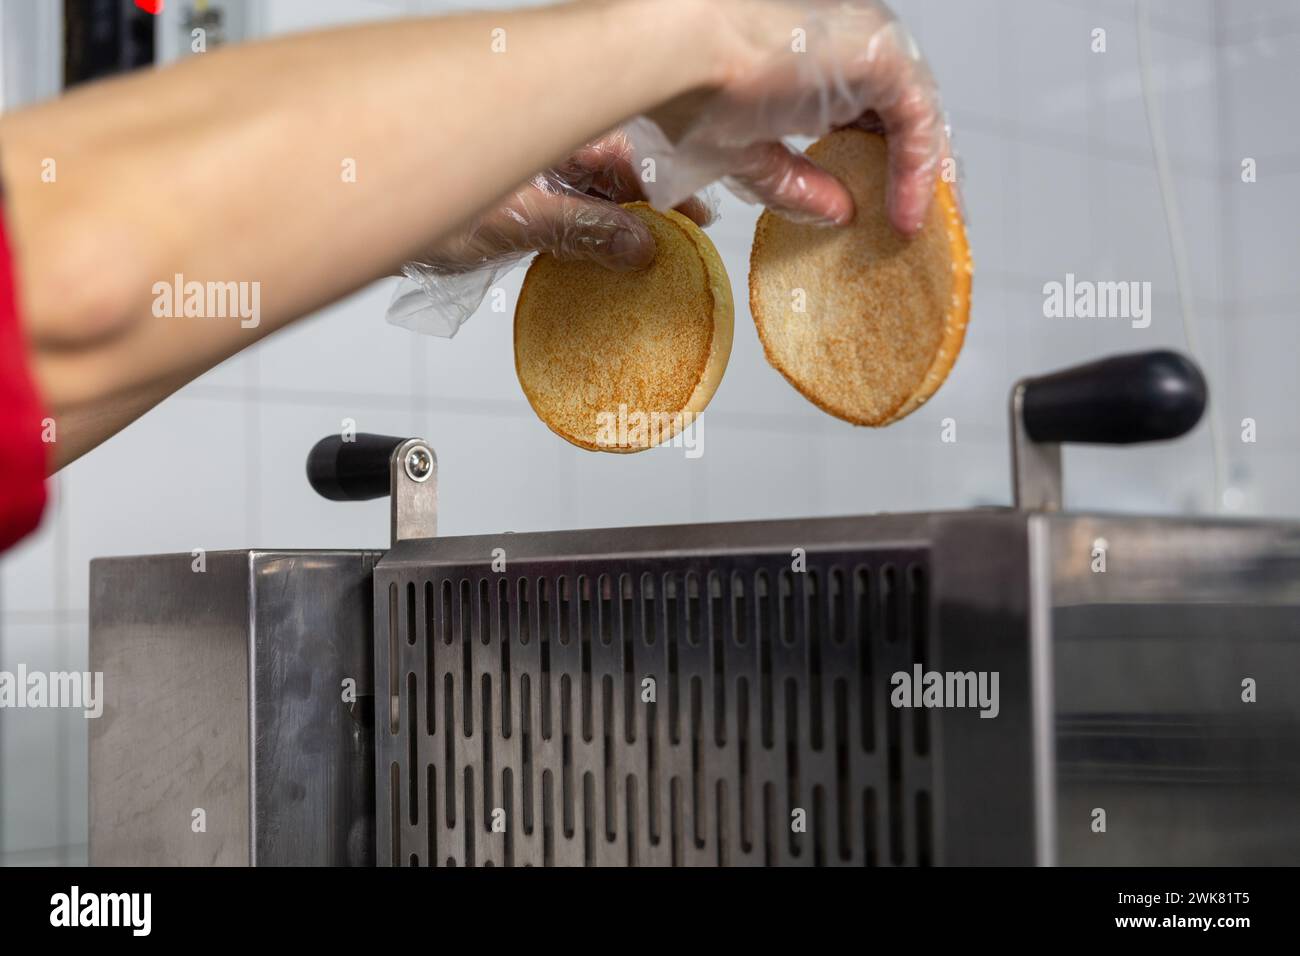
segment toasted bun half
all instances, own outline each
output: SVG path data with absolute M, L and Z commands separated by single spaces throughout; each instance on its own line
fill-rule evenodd
M 888 222 L 885 206 L 888 153 L 883 136 L 849 128 L 827 135 L 807 149 L 807 155 L 842 180 L 853 194 L 856 210 L 853 222 L 843 229 L 798 225 L 767 211 L 759 219 L 752 248 L 749 280 L 751 309 L 768 361 L 804 396 L 828 413 L 858 425 L 878 426 L 892 423 L 911 413 L 937 391 L 953 366 L 964 339 L 969 312 L 972 265 L 956 194 L 941 178 L 920 235 L 909 241 L 899 237 Z
M 730 356 L 735 314 L 728 277 L 716 249 L 701 229 L 677 211 L 661 213 L 641 201 L 624 206 L 647 225 L 657 245 L 656 257 L 648 269 L 617 274 L 591 262 L 560 261 L 547 254 L 538 256 L 525 277 L 515 314 L 514 343 L 517 376 L 536 415 L 561 437 L 584 449 L 615 452 L 637 452 L 672 438 L 707 406 L 720 382 Z

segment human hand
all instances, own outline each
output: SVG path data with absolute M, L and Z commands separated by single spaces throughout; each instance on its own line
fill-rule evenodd
M 863 125 L 886 134 L 890 162 L 887 211 L 897 231 L 908 236 L 919 230 L 930 201 L 936 170 L 949 149 L 936 83 L 904 25 L 878 0 L 718 0 L 709 7 L 721 65 L 717 84 L 675 100 L 628 125 L 639 165 L 650 159 L 654 176 L 644 187 L 650 201 L 660 207 L 673 204 L 719 178 L 743 199 L 759 202 L 795 220 L 843 225 L 853 217 L 852 198 L 836 179 L 781 142 L 788 135 L 818 137 L 841 125 Z
M 449 337 L 471 316 L 498 277 L 535 251 L 545 252 L 560 259 L 592 261 L 619 272 L 647 267 L 655 255 L 654 240 L 640 219 L 622 209 L 620 203 L 646 199 L 642 180 L 632 167 L 632 147 L 626 135 L 617 130 L 579 149 L 568 160 L 529 179 L 501 202 L 403 268 L 405 278 L 387 315 L 391 323 Z M 675 207 L 702 227 L 712 221 L 715 212 L 706 200 L 690 195 Z

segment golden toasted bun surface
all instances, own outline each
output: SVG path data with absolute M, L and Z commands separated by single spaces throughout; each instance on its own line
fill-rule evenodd
M 729 281 L 713 243 L 692 221 L 674 211 L 661 214 L 643 202 L 624 206 L 648 226 L 658 247 L 655 260 L 646 270 L 617 274 L 591 262 L 560 261 L 546 254 L 538 256 L 526 275 L 515 313 L 515 354 L 518 379 L 533 409 L 550 428 L 566 440 L 589 450 L 635 452 L 670 438 L 707 405 L 719 383 L 730 353 L 734 316 Z M 654 423 L 654 431 L 637 432 L 637 414 Z
M 898 236 L 890 226 L 885 209 L 887 158 L 884 137 L 853 128 L 831 133 L 808 148 L 808 156 L 843 180 L 854 197 L 856 213 L 849 227 L 834 229 L 792 223 L 767 211 L 759 219 L 751 255 L 750 306 L 768 360 L 803 395 L 829 413 L 858 425 L 884 425 L 909 414 L 936 391 L 951 369 L 962 344 L 969 311 L 971 263 L 957 200 L 949 184 L 940 180 L 921 234 L 909 241 Z

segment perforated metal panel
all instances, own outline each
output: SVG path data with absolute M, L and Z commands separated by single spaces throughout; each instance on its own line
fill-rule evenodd
M 890 674 L 928 661 L 932 624 L 925 548 L 809 553 L 805 571 L 794 571 L 790 553 L 520 562 L 497 574 L 485 563 L 376 570 L 377 829 L 379 861 L 391 865 L 926 865 L 937 857 L 933 797 L 937 729 L 926 709 L 902 710 L 889 706 Z

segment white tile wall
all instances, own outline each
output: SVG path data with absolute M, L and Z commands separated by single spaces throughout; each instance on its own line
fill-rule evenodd
M 1292 119 L 1300 54 L 1300 11 L 1293 2 L 1265 1 L 1220 5 L 1217 40 L 1220 81 L 1214 93 L 1221 145 L 1219 183 L 1220 260 L 1222 265 L 1221 333 L 1224 373 L 1229 386 L 1223 393 L 1221 413 L 1230 474 L 1243 499 L 1242 510 L 1254 513 L 1294 513 L 1300 496 L 1300 375 L 1300 337 L 1295 306 L 1300 296 L 1300 271 L 1296 267 L 1296 223 L 1300 214 L 1300 133 Z M 1241 442 L 1242 419 L 1255 419 L 1259 438 L 1253 445 Z M 1242 182 L 1242 160 L 1248 157 L 1256 161 L 1257 181 Z
M 35 851 L 36 859 L 22 862 L 84 863 L 87 772 L 86 757 L 86 723 L 81 711 L 6 708 L 0 721 L 0 773 L 4 774 L 0 796 L 0 846 L 7 853 Z M 20 660 L 32 671 L 61 671 L 85 669 L 86 626 L 84 620 L 22 624 L 6 622 L 4 633 L 5 662 L 0 666 L 11 671 Z
M 1008 502 L 1005 396 L 1014 378 L 1115 351 L 1184 344 L 1170 249 L 1142 103 L 1132 0 L 906 0 L 896 5 L 933 63 L 954 125 L 977 272 L 968 345 L 946 387 L 914 417 L 885 431 L 860 430 L 823 416 L 766 364 L 747 312 L 744 279 L 756 211 L 726 197 L 721 222 L 711 230 L 737 291 L 736 342 L 725 380 L 705 420 L 705 457 L 689 461 L 679 449 L 610 457 L 578 452 L 550 434 L 529 411 L 514 378 L 509 314 L 480 313 L 451 341 L 419 338 L 382 322 L 392 282 L 377 283 L 209 374 L 57 478 L 57 506 L 39 534 L 0 561 L 0 667 L 83 668 L 86 658 L 86 562 L 95 555 L 227 547 L 380 547 L 386 539 L 386 503 L 338 504 L 315 498 L 302 475 L 310 444 L 352 417 L 362 430 L 428 436 L 440 455 L 440 528 L 445 534 L 957 507 Z M 1152 5 L 1154 72 L 1175 172 L 1216 415 L 1223 425 L 1230 470 L 1247 513 L 1300 516 L 1295 230 L 1300 207 L 1300 133 L 1292 120 L 1300 38 L 1300 13 L 1293 3 L 1157 0 Z M 16 858 L 76 858 L 85 837 L 85 725 L 78 717 L 32 712 L 0 715 L 0 850 Z M 1069 449 L 1066 460 L 1071 505 L 1163 513 L 1209 507 L 1213 465 L 1205 425 L 1182 443 L 1147 449 Z M 1152 328 L 1134 331 L 1122 323 L 1043 318 L 1041 285 L 1069 271 L 1083 278 L 1150 280 L 1157 298 Z M 261 23 L 274 32 L 417 12 L 515 5 L 427 0 L 266 0 Z M 1259 420 L 1259 443 L 1244 446 L 1236 436 L 1246 415 Z M 1243 155 L 1258 159 L 1259 182 L 1243 185 L 1237 172 Z M 1105 55 L 1088 49 L 1094 27 L 1108 31 Z M 955 445 L 938 440 L 946 417 L 958 423 Z M 512 310 L 518 272 L 502 282 Z

